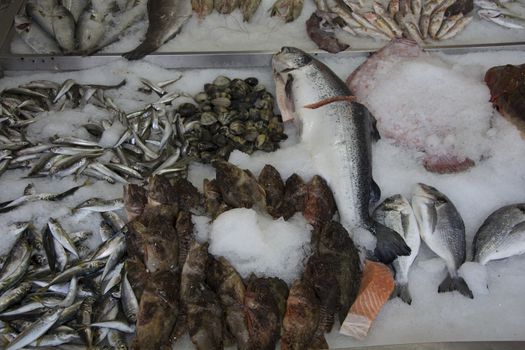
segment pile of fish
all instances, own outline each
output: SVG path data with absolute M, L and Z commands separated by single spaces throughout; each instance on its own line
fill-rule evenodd
M 123 31 L 133 24 L 137 22 L 144 16 L 146 9 L 146 0 L 117 1 L 89 0 L 68 1 L 64 0 L 39 0 L 26 3 L 26 15 L 15 16 L 15 28 L 20 37 L 38 54 L 91 54 L 118 40 Z
M 1 129 L 0 148 L 2 152 L 0 159 L 0 174 L 8 169 L 29 168 L 28 176 L 49 176 L 62 177 L 72 175 L 78 176 L 82 175 L 111 182 L 127 183 L 131 181 L 141 181 L 154 173 L 183 177 L 191 160 L 209 162 L 214 159 L 226 159 L 232 150 L 239 149 L 249 154 L 257 150 L 270 152 L 276 150 L 280 141 L 286 138 L 280 116 L 273 113 L 274 98 L 256 78 L 232 79 L 220 76 L 213 82 L 204 86 L 204 91 L 192 97 L 180 92 L 167 92 L 165 88 L 178 79 L 171 79 L 157 84 L 142 78 L 146 92 L 156 91 L 160 99 L 139 110 L 125 113 L 108 97 L 104 95 L 104 90 L 121 86 L 124 82 L 115 86 L 81 85 L 70 79 L 61 84 L 49 81 L 34 81 L 16 88 L 3 90 L 1 94 L 2 117 L 0 121 L 6 127 Z M 88 139 L 73 137 L 52 137 L 49 143 L 33 144 L 25 138 L 25 130 L 40 112 L 82 106 L 88 103 L 110 111 L 112 117 L 98 122 L 87 123 L 84 127 L 92 137 Z M 183 103 L 175 107 L 170 104 L 179 97 L 191 98 L 191 102 Z M 101 143 L 107 133 L 121 135 L 105 143 Z
M 472 9 L 472 2 L 451 0 L 431 0 L 423 2 L 422 0 L 390 0 L 386 6 L 378 1 L 374 1 L 367 5 L 351 1 L 319 0 L 315 2 L 319 11 L 315 12 L 307 23 L 307 30 L 310 36 L 320 48 L 333 52 L 342 51 L 349 46 L 340 43 L 332 33 L 334 28 L 342 30 L 354 36 L 370 37 L 381 40 L 389 41 L 396 38 L 408 38 L 423 46 L 432 40 L 436 41 L 445 40 L 453 37 L 460 32 L 472 21 L 472 17 L 467 15 Z
M 475 5 L 480 8 L 477 12 L 478 16 L 482 19 L 496 24 L 503 27 L 511 29 L 525 29 L 525 3 L 521 0 L 504 0 L 500 1 L 496 0 L 474 0 Z
M 112 205 L 105 204 L 96 199 L 92 199 L 79 205 L 77 210 L 101 212 L 103 220 L 100 227 L 100 244 L 92 249 L 85 244 L 92 236 L 92 232 L 66 232 L 58 219 L 51 218 L 40 233 L 29 223 L 15 223 L 10 228 L 17 238 L 0 271 L 0 343 L 2 348 L 13 350 L 29 347 L 48 348 L 68 343 L 82 344 L 89 348 L 104 341 L 114 348 L 125 348 L 125 334 L 133 333 L 137 302 L 126 276 L 123 258 L 126 251 L 125 224 L 119 215 L 109 210 L 123 208 L 122 200 Z
M 133 220 L 128 226 L 128 277 L 139 299 L 140 309 L 137 315 L 135 343 L 138 348 L 144 348 L 144 344 L 154 344 L 154 348 L 159 348 L 179 339 L 187 330 L 197 349 L 221 349 L 236 343 L 239 349 L 273 349 L 281 336 L 284 349 L 304 349 L 313 343 L 320 348 L 328 347 L 323 333 L 331 331 L 336 313 L 342 319 L 356 297 L 361 277 L 358 252 L 347 232 L 339 223 L 331 220 L 336 208 L 330 188 L 320 176 L 314 176 L 307 184 L 295 173 L 285 183 L 276 169 L 267 164 L 256 179 L 251 173 L 224 161 L 215 161 L 216 179 L 204 180 L 203 195 L 183 179 L 177 179 L 172 186 L 164 177 L 154 177 L 147 192 L 135 185 L 126 186 L 124 201 L 129 218 Z M 195 241 L 191 217 L 193 212 L 205 212 L 214 218 L 227 210 L 241 207 L 254 208 L 267 212 L 275 217 L 284 216 L 288 218 L 300 210 L 314 227 L 313 253 L 301 278 L 294 282 L 289 290 L 285 282 L 277 278 L 250 276 L 244 281 L 226 259 L 208 254 L 207 245 Z M 164 279 L 167 274 L 171 280 L 162 285 L 154 281 Z

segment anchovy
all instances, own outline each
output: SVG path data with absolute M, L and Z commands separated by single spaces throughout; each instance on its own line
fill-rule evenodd
M 58 308 L 55 310 L 51 310 L 47 312 L 44 316 L 40 318 L 19 334 L 17 336 L 14 340 L 10 342 L 6 350 L 13 350 L 20 349 L 30 344 L 48 331 L 57 321 L 64 310 L 63 308 Z
M 144 41 L 135 49 L 123 55 L 126 58 L 130 60 L 137 60 L 155 51 L 166 42 L 172 38 L 178 33 L 185 22 L 191 17 L 192 11 L 191 2 L 184 0 L 149 0 L 147 5 L 149 24 L 148 29 Z
M 369 211 L 371 192 L 378 189 L 372 178 L 371 150 L 373 117 L 364 105 L 348 101 L 329 102 L 334 98 L 343 98 L 351 95 L 347 85 L 323 64 L 297 48 L 286 47 L 274 55 L 272 63 L 276 85 L 284 84 L 283 91 L 286 91 L 287 103 L 283 106 L 279 105 L 281 110 L 291 110 L 288 115 L 295 115 L 302 129 L 301 139 L 308 144 L 317 145 L 325 139 L 334 152 L 321 160 L 320 168 L 331 168 L 337 163 L 338 175 L 327 174 L 326 178 L 338 190 L 334 195 L 342 222 L 349 232 L 353 233 L 354 239 L 358 239 L 363 235 L 369 235 L 366 231 L 374 233 L 377 239 L 375 254 L 383 262 L 390 263 L 399 255 L 409 255 L 410 249 L 399 234 L 372 220 Z M 315 109 L 307 108 L 312 104 L 319 104 L 322 106 Z
M 521 203 L 502 207 L 489 215 L 478 230 L 474 238 L 473 251 L 474 249 L 474 260 L 484 265 L 493 260 L 498 260 L 525 253 L 525 204 Z
M 457 273 L 458 268 L 464 263 L 466 256 L 465 228 L 463 220 L 455 207 L 449 199 L 443 194 L 433 187 L 419 183 L 413 192 L 412 205 L 418 224 L 420 234 L 422 239 L 430 249 L 445 261 L 448 271 L 448 275 L 438 288 L 438 292 L 444 292 L 457 290 L 462 294 L 473 299 L 473 295 L 463 278 L 459 277 Z

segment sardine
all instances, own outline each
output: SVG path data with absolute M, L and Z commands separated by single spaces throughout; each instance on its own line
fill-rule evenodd
M 61 315 L 64 309 L 62 308 L 58 308 L 54 310 L 49 310 L 44 316 L 38 319 L 27 328 L 19 334 L 17 336 L 14 340 L 10 342 L 6 349 L 7 350 L 14 350 L 23 348 L 30 344 L 48 331 L 57 321 Z
M 83 202 L 75 207 L 74 210 L 86 210 L 98 212 L 103 212 L 117 210 L 122 209 L 124 206 L 123 200 L 120 198 L 113 199 L 111 200 L 107 200 L 99 198 L 93 198 Z
M 53 218 L 50 218 L 48 224 L 50 231 L 55 239 L 66 249 L 78 257 L 79 256 L 74 244 L 66 231 L 65 231 L 57 220 Z
M 463 220 L 455 207 L 449 199 L 435 188 L 421 183 L 414 188 L 412 200 L 412 205 L 422 239 L 432 251 L 445 261 L 448 271 L 448 275 L 438 288 L 438 292 L 445 292 L 457 290 L 462 294 L 473 299 L 473 295 L 463 278 L 458 276 L 457 271 L 464 262 L 466 258 L 465 226 Z
M 420 244 L 420 236 L 415 215 L 409 202 L 402 195 L 394 195 L 384 200 L 375 210 L 373 214 L 374 219 L 379 222 L 400 234 L 412 251 L 409 256 L 398 257 L 393 263 L 395 274 L 396 283 L 395 296 L 399 297 L 408 304 L 411 304 L 412 299 L 408 287 L 408 278 L 409 270 L 418 253 Z
M 46 288 L 54 284 L 62 283 L 69 280 L 75 276 L 82 276 L 89 275 L 98 271 L 102 269 L 105 265 L 105 261 L 101 260 L 97 260 L 91 261 L 82 262 L 77 265 L 71 267 L 59 274 L 50 281 L 46 286 Z
M 148 0 L 148 12 L 149 24 L 145 39 L 137 48 L 123 55 L 126 58 L 130 60 L 137 60 L 156 50 L 166 42 L 172 38 L 178 33 L 185 22 L 191 17 L 192 9 L 190 0 Z
M 129 321 L 135 323 L 139 309 L 139 304 L 134 292 L 129 281 L 127 277 L 127 272 L 125 272 L 122 278 L 121 283 L 121 300 L 122 306 L 124 313 Z
M 23 299 L 30 290 L 32 285 L 32 282 L 21 282 L 18 286 L 3 293 L 0 297 L 0 312 L 4 311 L 11 306 L 16 304 Z
M 302 131 L 301 138 L 304 143 L 318 146 L 321 141 L 332 149 L 332 153 L 317 160 L 319 169 L 327 168 L 331 169 L 335 167 L 338 171 L 336 175 L 326 174 L 326 179 L 337 191 L 334 195 L 342 222 L 356 241 L 366 243 L 368 232 L 374 233 L 377 239 L 375 254 L 382 261 L 390 263 L 399 255 L 408 255 L 411 251 L 399 234 L 372 220 L 369 211 L 371 192 L 378 188 L 372 179 L 371 151 L 373 118 L 365 106 L 345 98 L 351 95 L 348 88 L 329 68 L 301 50 L 294 48 L 286 47 L 273 57 L 273 68 L 276 85 L 284 84 L 288 103 L 283 106 L 279 105 L 282 111 L 294 106 L 290 114 L 295 115 Z M 316 103 L 319 107 L 312 109 L 307 107 Z M 339 101 L 333 102 L 333 98 L 339 98 Z M 329 118 L 323 118 L 319 115 L 330 116 Z
M 32 248 L 25 237 L 20 237 L 15 243 L 0 271 L 0 293 L 13 286 L 22 279 L 28 269 L 30 263 Z
M 525 204 L 513 204 L 501 208 L 489 215 L 478 230 L 474 238 L 473 251 L 474 249 L 474 260 L 484 265 L 493 260 L 498 260 L 525 253 Z

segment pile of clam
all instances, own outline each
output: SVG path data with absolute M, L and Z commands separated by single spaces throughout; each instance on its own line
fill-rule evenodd
M 194 96 L 197 106 L 186 103 L 179 106 L 177 111 L 184 120 L 185 139 L 189 142 L 188 155 L 206 163 L 216 158 L 227 159 L 232 150 L 237 149 L 243 152 L 250 154 L 257 150 L 269 152 L 276 150 L 280 141 L 286 139 L 281 116 L 273 114 L 274 98 L 256 78 L 238 79 L 231 80 L 223 76 L 219 76 L 210 84 L 205 84 L 203 91 Z

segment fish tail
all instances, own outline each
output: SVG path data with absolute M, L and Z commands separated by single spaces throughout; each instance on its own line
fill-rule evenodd
M 152 44 L 148 41 L 144 41 L 146 42 L 143 42 L 137 47 L 131 51 L 123 54 L 122 56 L 127 59 L 130 60 L 136 60 L 140 59 L 153 52 L 157 49 L 157 46 Z
M 460 292 L 463 295 L 469 298 L 473 299 L 473 294 L 472 292 L 463 278 L 458 276 L 453 277 L 448 273 L 446 277 L 443 281 L 439 286 L 438 291 L 439 293 L 450 292 L 456 290 Z
M 392 294 L 392 298 L 394 298 L 399 297 L 401 300 L 409 305 L 411 305 L 412 299 L 410 292 L 408 288 L 408 284 L 396 284 L 395 288 Z
M 374 254 L 379 261 L 385 264 L 390 264 L 399 256 L 406 256 L 410 254 L 411 250 L 407 245 L 402 237 L 395 231 L 375 221 L 373 223 L 372 231 L 375 235 L 377 239 L 377 242 Z

